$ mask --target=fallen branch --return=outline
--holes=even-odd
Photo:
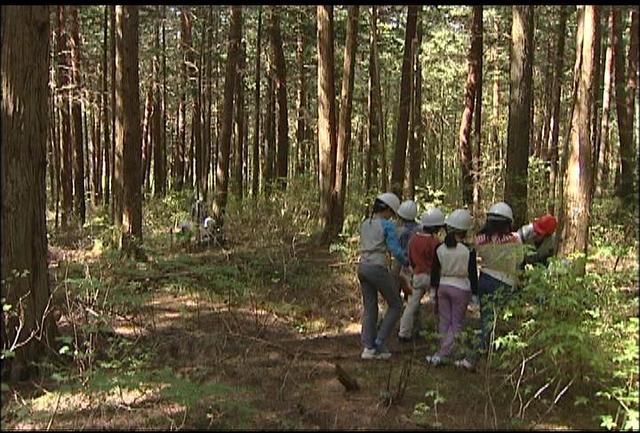
[[[359,391],[360,387],[357,380],[349,375],[340,364],[336,363],[335,366],[335,372],[338,379],[341,384],[345,387],[346,391]]]

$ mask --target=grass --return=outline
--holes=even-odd
[[[425,331],[414,347],[391,342],[394,358],[389,362],[364,362],[359,359],[360,292],[354,270],[357,244],[349,231],[327,251],[313,246],[315,197],[299,185],[291,185],[291,196],[275,195],[242,205],[231,199],[226,230],[229,242],[224,247],[197,251],[172,242],[168,234],[176,218],[187,216],[188,194],[175,195],[145,204],[145,246],[150,261],[139,263],[119,257],[112,241],[112,232],[101,213],[82,230],[69,234],[53,234],[51,244],[67,259],[53,260],[51,269],[60,307],[60,348],[42,363],[37,380],[3,387],[2,419],[4,428],[102,429],[230,429],[316,429],[517,428],[554,429],[599,428],[602,414],[614,407],[595,398],[593,386],[571,389],[552,412],[541,418],[551,402],[546,394],[534,399],[524,418],[512,416],[513,391],[505,380],[505,372],[494,368],[473,374],[450,367],[432,368],[421,360],[434,351],[437,340],[432,312],[424,307],[421,318]],[[625,258],[618,261],[618,273],[603,272],[602,281],[617,315],[637,316],[637,264]],[[593,272],[614,267],[616,252],[607,246],[616,235],[597,229],[594,242]],[[346,393],[333,374],[337,362],[361,384],[360,392]],[[402,371],[412,364],[403,397],[389,404],[389,397],[402,386]],[[468,320],[467,335],[478,321],[476,312]],[[627,335],[620,329],[620,342]]]

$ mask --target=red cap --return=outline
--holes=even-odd
[[[555,231],[557,224],[556,218],[552,215],[546,214],[535,220],[534,219],[533,226],[534,230],[537,234],[545,236],[551,234]]]

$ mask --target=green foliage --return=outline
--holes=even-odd
[[[522,288],[510,299],[502,310],[502,323],[494,342],[500,367],[508,371],[516,372],[522,368],[523,381],[539,385],[548,381],[557,384],[554,399],[560,399],[559,387],[569,383],[579,388],[594,389],[594,396],[615,400],[619,404],[616,416],[603,415],[603,426],[622,428],[637,425],[638,383],[638,336],[637,299],[631,313],[626,307],[628,299],[616,291],[615,276],[609,273],[587,273],[584,277],[575,273],[575,261],[552,259],[548,268],[540,267],[528,267]],[[576,404],[584,404],[590,400],[582,395],[576,400]],[[525,388],[524,393],[529,396],[532,391]]]

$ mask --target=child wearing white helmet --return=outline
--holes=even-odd
[[[473,293],[479,296],[481,321],[480,337],[475,345],[471,355],[460,361],[456,362],[457,365],[468,369],[472,369],[480,353],[487,348],[490,337],[493,322],[494,306],[511,293],[517,282],[518,274],[518,269],[524,258],[524,249],[521,238],[512,229],[513,215],[511,207],[506,202],[498,202],[491,206],[487,212],[486,224],[478,233],[475,240],[475,245],[481,264],[478,282],[478,292]]]
[[[417,214],[417,204],[412,200],[406,200],[400,204],[397,211],[397,215],[400,221],[397,226],[397,234],[401,248],[402,248],[406,255],[409,239],[413,234],[419,230],[419,226],[415,221]],[[393,260],[391,269],[393,277],[397,281],[400,291],[404,294],[406,299],[410,296],[412,291],[411,284],[411,274],[409,269],[401,266],[400,262]]]
[[[431,208],[421,216],[420,229],[409,238],[408,249],[408,258],[413,272],[412,283],[412,292],[401,318],[398,337],[401,342],[407,342],[411,340],[414,327],[414,322],[419,312],[420,303],[422,298],[431,285],[430,276],[436,249],[441,243],[437,235],[444,226],[444,216],[439,208]]]
[[[436,366],[444,362],[452,352],[455,340],[462,327],[468,305],[471,298],[471,293],[476,291],[477,279],[476,256],[474,249],[463,243],[467,233],[472,227],[472,217],[466,209],[455,209],[445,220],[447,234],[443,243],[436,249],[431,274],[431,285],[436,289],[436,303],[439,317],[438,328],[440,339],[440,346],[437,352],[432,356],[427,356],[426,360]]]
[[[360,229],[360,259],[358,267],[358,277],[361,288],[363,300],[363,306],[361,340],[363,346],[362,359],[388,359],[391,355],[385,343],[388,336],[394,328],[402,310],[402,301],[388,266],[387,252],[389,252],[405,267],[408,263],[407,258],[399,243],[394,223],[389,220],[397,211],[400,205],[398,197],[394,194],[387,192],[377,196],[374,202],[371,216],[362,223]],[[377,330],[378,308],[378,292],[380,292],[388,305],[384,318]]]

